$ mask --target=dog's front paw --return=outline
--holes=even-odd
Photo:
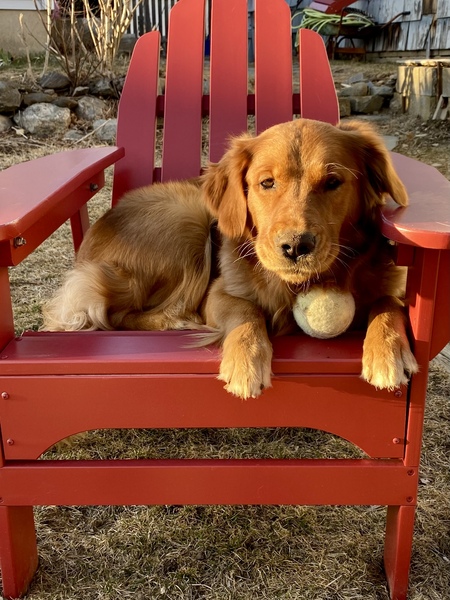
[[[408,340],[403,336],[397,332],[392,332],[381,341],[376,339],[368,334],[364,342],[362,365],[362,377],[369,383],[379,389],[384,389],[393,390],[401,385],[406,385],[410,376],[418,371],[418,364],[410,348]]]
[[[225,389],[232,394],[243,399],[254,398],[259,396],[264,388],[271,387],[271,372],[272,346],[266,335],[259,336],[246,324],[237,327],[226,337],[223,347],[223,354],[218,379],[225,382]]]

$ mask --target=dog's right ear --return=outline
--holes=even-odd
[[[218,219],[218,227],[222,234],[230,238],[238,238],[243,236],[247,225],[247,208],[246,173],[252,157],[253,138],[245,134],[232,140],[230,148],[225,154],[219,163],[210,165],[203,176],[203,195],[210,210]]]

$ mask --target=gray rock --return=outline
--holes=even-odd
[[[3,133],[9,130],[13,126],[13,122],[9,117],[2,115],[0,115],[0,133]]]
[[[74,110],[76,109],[78,105],[78,101],[74,98],[66,96],[61,96],[56,98],[53,102],[53,104],[60,107],[69,108],[70,110]]]
[[[83,138],[84,136],[85,135],[81,132],[74,129],[69,129],[63,137],[63,140],[66,141],[72,142],[76,142]]]
[[[137,38],[135,34],[124,34],[121,39],[119,47],[119,53],[125,53],[131,55],[132,52],[137,41]]]
[[[75,97],[78,97],[87,95],[89,92],[89,87],[87,86],[79,86],[75,88],[72,95]]]
[[[394,114],[396,114],[404,112],[404,99],[402,95],[398,93],[394,93],[394,96],[390,102],[389,107],[390,111]]]
[[[386,85],[378,86],[373,85],[370,89],[370,94],[373,95],[378,95],[383,97],[384,98],[390,98],[393,96],[394,92],[394,88]]]
[[[384,100],[381,96],[365,96],[361,97],[356,97],[350,98],[352,112],[356,113],[369,114],[378,111],[382,108]]]
[[[57,90],[61,90],[69,88],[71,86],[71,82],[69,78],[65,74],[58,72],[54,71],[46,74],[41,77],[39,81],[38,81],[42,88]]]
[[[63,134],[68,128],[71,122],[71,113],[69,109],[65,108],[61,108],[49,103],[32,104],[17,115],[14,120],[20,126],[27,132],[40,137],[46,137]]]
[[[341,97],[364,96],[368,95],[368,86],[366,82],[358,82],[353,84],[338,91],[338,96]]]
[[[8,82],[0,81],[0,112],[4,113],[8,113],[16,111],[20,107],[21,101],[21,95],[17,88]]]
[[[111,79],[107,78],[102,78],[92,81],[89,85],[89,93],[93,95],[98,96],[105,98],[111,98],[117,96],[116,90],[113,86]]]
[[[339,97],[338,100],[340,117],[346,117],[351,115],[351,106],[350,99],[345,97]]]
[[[94,135],[96,139],[102,142],[110,143],[110,142],[114,143],[116,138],[117,128],[117,119],[110,119],[106,120],[102,119],[98,119],[93,123],[93,127],[95,132]]]
[[[56,98],[56,94],[49,94],[42,92],[32,92],[24,95],[22,101],[23,105],[28,106],[39,103],[48,103],[53,102]]]
[[[94,121],[103,118],[105,108],[106,108],[105,102],[102,99],[88,96],[84,96],[78,99],[78,105],[75,112],[78,118],[88,121]]]
[[[365,81],[366,79],[364,73],[360,72],[350,76],[347,81],[347,83],[352,84]]]

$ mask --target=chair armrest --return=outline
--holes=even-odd
[[[124,148],[110,147],[71,150],[21,163],[0,172],[0,190],[1,194],[0,213],[0,266],[10,266],[18,264],[63,223],[83,207],[86,203],[104,184],[104,169],[124,156]]]
[[[450,249],[450,182],[435,168],[418,161],[396,153],[391,153],[394,165],[397,172],[407,189],[410,202],[409,206],[405,208],[400,207],[390,199],[382,213],[382,233],[391,240],[399,243],[426,248],[442,250]]]

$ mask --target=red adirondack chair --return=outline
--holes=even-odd
[[[274,339],[273,386],[258,399],[244,402],[227,394],[216,379],[220,351],[186,348],[183,332],[129,332],[27,333],[15,338],[7,269],[25,259],[50,233],[70,217],[77,248],[87,227],[86,203],[103,184],[103,169],[115,162],[114,202],[125,190],[153,182],[200,174],[202,116],[209,115],[210,159],[220,158],[228,136],[247,129],[247,114],[255,114],[257,132],[279,122],[291,120],[295,114],[336,123],[339,117],[334,87],[322,39],[312,31],[300,32],[300,95],[293,94],[290,13],[286,0],[255,0],[255,94],[247,93],[247,0],[213,0],[211,18],[210,95],[203,95],[204,27],[204,0],[180,0],[171,11],[165,96],[158,95],[160,35],[155,31],[138,39],[120,104],[117,147],[74,150],[11,167],[0,174],[0,403],[1,434],[0,477],[0,556],[4,597],[16,598],[25,592],[38,563],[32,506],[36,505],[155,504],[338,504],[387,505],[385,565],[392,600],[406,599],[417,489],[428,363],[450,339],[449,282],[450,253],[449,182],[433,168],[399,155],[393,155],[396,166],[409,191],[411,206],[404,210],[389,202],[383,214],[383,233],[397,245],[398,263],[409,267],[408,288],[409,313],[414,352],[421,368],[406,390],[377,391],[360,378],[363,333],[351,333],[327,341],[298,336]],[[267,427],[313,427],[344,437],[366,451],[367,459],[297,460],[173,460],[37,461],[42,452],[63,438],[85,430],[111,428]],[[164,117],[164,141],[161,165],[154,164],[155,120]]]

